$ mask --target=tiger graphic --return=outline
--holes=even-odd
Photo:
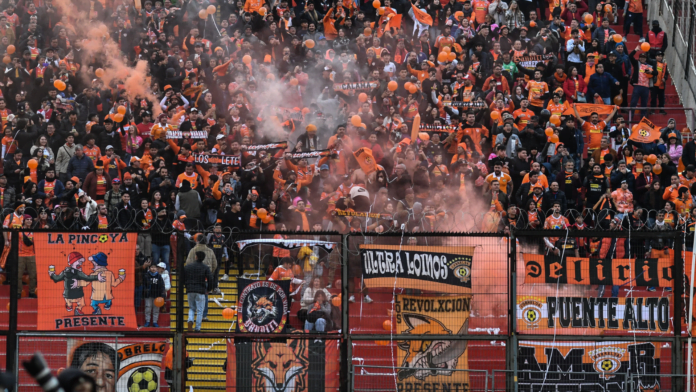
[[[274,319],[278,313],[278,309],[275,305],[276,297],[274,292],[268,296],[263,296],[259,297],[253,294],[252,295],[253,301],[249,301],[247,309],[247,316],[255,325],[262,325],[266,324],[268,320]]]

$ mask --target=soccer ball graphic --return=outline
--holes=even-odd
[[[104,243],[108,241],[108,236],[105,234],[104,234],[99,237],[99,241],[102,243]]]
[[[127,384],[127,388],[129,392],[155,392],[158,388],[158,378],[156,372],[152,368],[146,367],[142,367],[135,370],[130,376]]]

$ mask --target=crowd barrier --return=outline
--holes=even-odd
[[[146,306],[144,255],[133,256],[145,244],[136,231],[11,231],[0,287],[0,365],[18,376],[18,391],[40,391],[21,365],[36,351],[41,351],[53,371],[77,366],[88,355],[102,357],[101,366],[112,366],[110,379],[117,391],[264,391],[268,390],[317,391],[493,391],[562,390],[572,384],[583,390],[686,390],[694,369],[690,322],[693,240],[683,232],[627,229],[579,231],[518,229],[509,233],[402,233],[266,232],[196,231],[172,233],[169,271],[171,286],[159,305]],[[185,265],[201,237],[216,236],[227,253],[216,269],[217,289],[207,295],[207,321],[202,322],[200,331],[189,329],[188,314],[194,300],[184,289],[184,280],[197,278],[185,272]],[[27,234],[34,237],[37,284],[34,292],[31,268],[20,277],[17,270],[28,266],[21,242]],[[145,312],[159,308],[158,327],[146,323]],[[325,294],[322,313],[309,317],[309,311]],[[289,256],[288,273],[270,278]],[[108,295],[103,290],[108,279],[112,287]],[[72,281],[60,280],[70,272]],[[68,295],[79,288],[81,296]]]

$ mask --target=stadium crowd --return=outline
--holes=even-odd
[[[46,0],[1,2],[0,47],[6,67],[0,82],[0,116],[3,129],[0,198],[5,228],[53,228],[59,230],[139,229],[140,266],[155,273],[169,270],[171,246],[178,233],[185,233],[189,258],[195,262],[198,245],[217,251],[212,273],[227,256],[210,241],[193,238],[188,232],[209,229],[361,232],[470,230],[502,232],[510,228],[615,227],[658,230],[694,228],[696,144],[674,119],[654,127],[655,139],[635,141],[625,106],[639,107],[646,118],[663,111],[669,75],[663,55],[669,41],[656,20],[644,36],[642,0],[605,3],[595,0],[513,1],[309,1],[295,0],[197,1]],[[642,41],[629,49],[625,37],[631,26]],[[623,32],[611,29],[623,18]]]

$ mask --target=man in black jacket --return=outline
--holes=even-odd
[[[205,256],[205,252],[196,252],[196,262],[185,265],[184,270],[184,282],[187,293],[189,306],[188,323],[188,330],[191,331],[194,323],[194,313],[196,317],[195,323],[195,331],[200,332],[205,304],[206,294],[210,291],[213,280],[210,268],[203,263]]]

